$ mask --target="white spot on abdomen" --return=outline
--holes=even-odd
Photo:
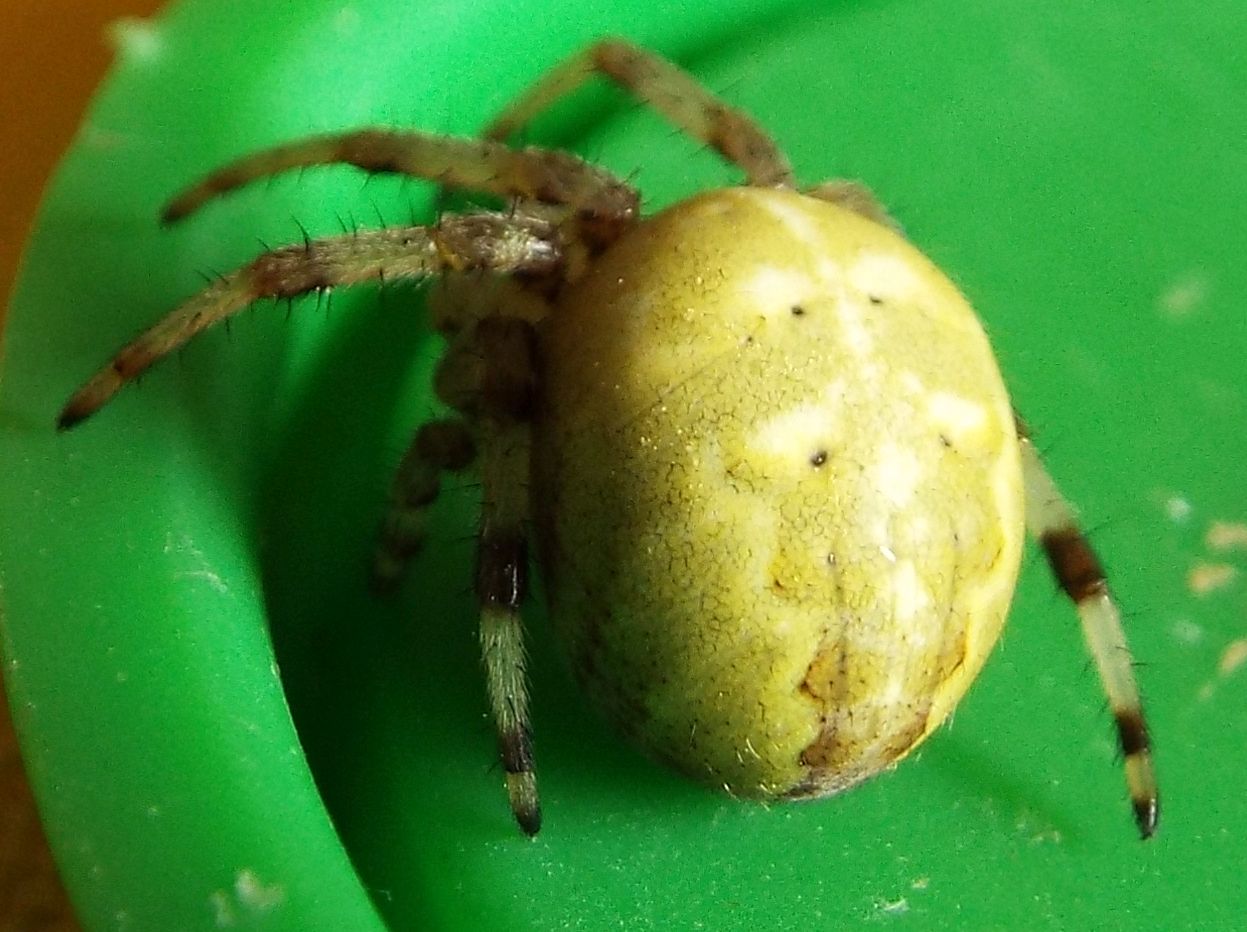
[[[867,317],[863,308],[845,296],[840,301],[838,306],[842,327],[842,334],[845,344],[858,356],[864,359],[875,355],[875,342],[867,323]],[[862,376],[878,372],[878,363],[867,363],[863,362]]]
[[[895,619],[899,622],[910,621],[929,609],[933,603],[930,595],[918,574],[914,564],[911,560],[905,560],[898,563],[893,575]]]
[[[982,404],[949,392],[935,391],[929,394],[927,399],[928,411],[933,424],[953,441],[967,441],[974,442],[980,438],[988,421],[988,412]]]
[[[760,452],[780,457],[807,458],[813,450],[824,448],[834,427],[833,413],[827,406],[816,404],[805,404],[766,420],[760,427],[755,437],[754,447]]]
[[[863,293],[877,297],[885,301],[907,299],[923,287],[914,273],[910,259],[885,253],[866,253],[859,256],[848,270],[848,279],[851,286]]]
[[[837,379],[826,385],[817,401],[808,402],[768,418],[759,425],[750,445],[758,453],[788,461],[807,469],[810,456],[819,451],[826,452],[840,434],[844,400],[844,380]]]
[[[778,199],[767,199],[763,204],[768,213],[781,222],[792,236],[804,244],[820,242],[825,236],[824,231],[810,219],[810,212],[803,207],[798,208]]]
[[[768,317],[790,314],[793,306],[800,305],[823,290],[823,285],[806,273],[772,266],[766,266],[757,270],[742,287],[745,294],[751,297],[752,301],[741,302],[740,307],[755,310],[759,316]]]
[[[895,506],[905,506],[911,501],[918,487],[922,472],[921,465],[912,451],[892,443],[886,443],[881,446],[874,470],[873,478],[875,490]]]

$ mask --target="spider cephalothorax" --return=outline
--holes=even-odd
[[[611,39],[566,61],[517,101],[476,140],[373,129],[303,141],[262,152],[215,172],[170,203],[164,218],[179,220],[213,197],[264,175],[314,164],[349,163],[369,172],[401,173],[507,198],[509,210],[443,216],[434,224],[354,233],[273,250],[199,293],[125,348],[69,401],[59,423],[68,428],[97,410],[125,383],[202,330],[264,297],[290,297],[357,282],[450,276],[434,313],[449,343],[435,386],[452,413],[420,426],[395,479],[373,571],[380,586],[395,580],[422,542],[423,515],[444,472],[477,469],[483,490],[476,581],[488,691],[513,811],[526,833],[541,825],[528,718],[520,612],[527,587],[528,527],[536,527],[551,609],[577,676],[608,717],[653,755],[735,795],[793,798],[836,793],[898,761],[943,721],[963,695],[999,636],[1013,591],[1025,527],[1039,540],[1065,593],[1075,602],[1116,718],[1136,820],[1144,837],[1156,827],[1157,795],[1147,737],[1119,615],[1098,562],[1015,415],[982,328],[957,288],[901,235],[864,186],[834,181],[799,190],[785,157],[761,130],[663,58]],[[746,186],[706,192],[643,219],[632,187],[572,155],[536,148],[510,149],[504,141],[559,95],[594,74],[606,75],[745,171]]]

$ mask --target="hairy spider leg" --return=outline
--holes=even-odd
[[[482,135],[489,140],[506,140],[559,98],[598,75],[608,78],[654,109],[683,132],[715,149],[729,162],[744,170],[749,185],[768,187],[793,187],[794,179],[791,165],[776,143],[745,113],[728,105],[689,74],[665,58],[619,38],[598,41],[552,68],[490,123]]]
[[[404,455],[392,481],[387,511],[381,523],[372,566],[373,589],[383,593],[393,588],[411,560],[423,545],[426,535],[426,511],[439,494],[442,472],[461,472],[472,466],[476,458],[476,445],[469,425],[458,417],[428,421],[419,427]]]
[[[546,220],[522,215],[481,214],[445,217],[439,224],[354,233],[280,248],[260,255],[257,259],[199,292],[119,351],[110,362],[72,396],[57,420],[60,430],[72,427],[102,407],[120,388],[211,325],[232,316],[262,298],[291,298],[312,292],[370,281],[420,280],[441,272],[483,270],[506,274],[550,274],[559,269],[565,254],[556,228]]]
[[[480,642],[488,692],[511,809],[520,828],[531,837],[540,830],[541,812],[533,765],[521,608],[528,589],[528,540],[526,526],[530,517],[529,480],[533,416],[536,399],[535,335],[530,324],[514,317],[490,317],[477,322],[473,336],[482,360],[477,424],[482,497],[475,590],[480,604]]]
[[[541,812],[534,770],[521,612],[528,588],[529,481],[532,421],[537,389],[535,338],[531,322],[505,312],[517,294],[508,292],[501,306],[492,301],[475,308],[459,294],[449,295],[450,313],[459,317],[447,331],[451,341],[434,378],[439,398],[458,411],[460,417],[426,423],[418,431],[396,476],[374,566],[374,583],[386,587],[396,580],[423,540],[424,511],[437,495],[440,472],[477,466],[482,491],[475,588],[480,609],[479,636],[489,702],[510,803],[516,821],[524,832],[533,836],[540,830]]]
[[[1042,462],[1024,423],[1017,419],[1027,504],[1026,515],[1028,529],[1042,547],[1060,587],[1077,606],[1087,646],[1096,666],[1113,713],[1134,815],[1140,834],[1145,840],[1155,832],[1159,815],[1159,796],[1143,709],[1133,670],[1133,660],[1121,622],[1120,610],[1112,594],[1100,561],[1080,528],[1073,509]]]
[[[161,214],[165,223],[180,220],[213,198],[266,176],[317,165],[348,164],[370,173],[393,173],[429,180],[447,187],[565,206],[577,214],[625,222],[635,219],[639,202],[637,191],[605,170],[588,164],[573,154],[534,147],[517,150],[489,140],[472,140],[419,132],[373,128],[309,138],[253,153],[215,170],[199,182],[176,196]]]

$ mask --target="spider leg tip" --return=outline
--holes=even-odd
[[[58,432],[65,432],[75,427],[87,418],[93,411],[80,403],[75,399],[71,399],[59,414],[56,420],[56,428]]]
[[[1159,800],[1154,794],[1145,798],[1132,800],[1132,804],[1136,821],[1140,834],[1141,840],[1148,840],[1154,835],[1157,829],[1159,817]]]
[[[178,197],[168,203],[161,211],[159,217],[160,225],[164,227],[172,226],[187,216],[193,209],[192,205],[187,204],[183,198]]]
[[[542,813],[539,805],[534,805],[532,808],[515,812],[516,821],[523,833],[530,838],[534,838],[540,831],[542,823]]]
[[[524,834],[531,838],[539,833],[542,823],[542,812],[533,771],[507,773],[508,794],[510,798],[511,808],[517,823]]]

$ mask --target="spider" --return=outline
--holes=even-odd
[[[1013,591],[1026,528],[1038,541],[1060,586],[1075,605],[1115,719],[1135,821],[1145,839],[1157,827],[1158,799],[1147,732],[1119,612],[1099,562],[1011,404],[981,325],[954,285],[906,239],[864,185],[838,180],[800,189],[785,156],[762,129],[661,56],[619,39],[605,39],[561,63],[510,105],[476,140],[377,128],[301,140],[229,163],[172,200],[162,219],[179,221],[217,196],[274,172],[344,162],[370,173],[396,173],[504,198],[510,209],[442,215],[434,224],[357,232],[273,249],[195,295],[121,350],[69,400],[58,421],[63,430],[93,414],[130,380],[204,330],[262,298],[289,298],[360,282],[441,278],[446,286],[430,306],[448,345],[434,381],[452,414],[420,425],[397,471],[373,566],[378,585],[393,584],[423,543],[424,515],[444,473],[477,469],[482,489],[475,586],[485,678],[512,813],[525,834],[540,830],[520,614],[528,586],[528,527],[533,526],[551,614],[579,682],[616,725],[651,755],[734,795],[767,799],[817,797],[839,792],[895,764],[943,722],[969,687],[1000,633]],[[595,76],[606,77],[744,171],[745,185],[701,193],[646,218],[633,187],[570,153],[506,143],[552,101]]]

